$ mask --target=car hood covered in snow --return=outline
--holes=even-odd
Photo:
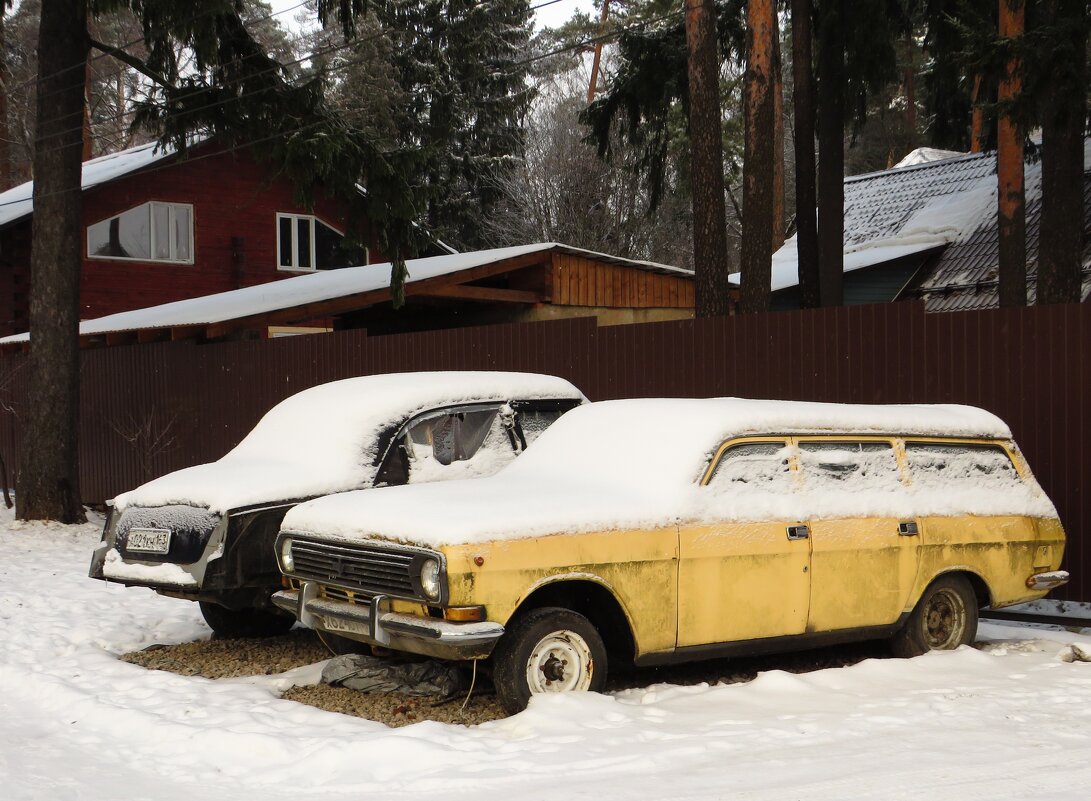
[[[958,497],[918,497],[909,492],[878,491],[865,497],[817,498],[800,491],[790,498],[769,493],[748,495],[717,493],[698,485],[718,445],[731,437],[768,434],[800,434],[848,431],[857,433],[1010,438],[1008,426],[989,412],[966,406],[872,406],[733,399],[646,399],[593,403],[571,411],[544,433],[521,458],[494,476],[474,480],[391,488],[365,493],[352,492],[304,503],[286,515],[282,530],[341,539],[382,538],[432,547],[573,532],[656,528],[686,521],[788,519],[817,513],[839,514],[846,501],[852,504],[853,514],[912,514],[925,500],[935,513],[955,513]],[[1043,495],[1037,507],[1025,498],[1011,498],[1008,513],[1054,514]]]
[[[221,513],[247,506],[296,500],[368,487],[373,483],[390,429],[417,414],[453,404],[538,399],[585,399],[570,382],[552,376],[522,373],[468,371],[403,373],[366,376],[327,383],[299,392],[273,407],[235,448],[215,462],[194,466],[163,476],[115,498],[115,507],[189,504]]]

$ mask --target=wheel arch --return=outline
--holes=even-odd
[[[551,577],[533,587],[518,604],[510,619],[514,619],[533,609],[553,606],[566,608],[585,616],[594,626],[602,637],[611,658],[631,662],[636,654],[636,643],[632,625],[628,612],[611,587],[597,576],[585,574],[572,574]]]
[[[992,594],[987,582],[978,572],[967,566],[956,566],[947,568],[933,576],[931,580],[923,587],[922,592],[942,577],[957,575],[964,577],[970,584],[978,603],[979,610],[992,605]]]

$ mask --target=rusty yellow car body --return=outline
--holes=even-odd
[[[979,607],[1000,607],[1038,599],[1068,578],[1060,569],[1065,547],[1064,530],[1012,439],[1004,437],[876,434],[857,434],[848,426],[833,431],[732,436],[713,442],[693,483],[699,493],[716,482],[721,465],[740,493],[755,491],[766,479],[774,489],[755,500],[753,513],[666,514],[657,525],[587,527],[573,511],[571,530],[415,541],[410,532],[395,538],[399,518],[373,502],[376,523],[365,520],[369,508],[360,507],[364,537],[322,525],[320,515],[287,520],[278,541],[284,574],[294,583],[276,601],[307,624],[368,643],[445,658],[494,658],[502,701],[519,709],[531,693],[556,689],[594,689],[587,662],[618,658],[648,665],[736,654],[777,651],[835,642],[893,636],[906,654],[956,646],[972,639]],[[412,592],[379,594],[356,590],[326,557],[349,558],[363,547],[401,550],[408,566],[435,560],[443,591],[429,599]],[[582,618],[551,633],[545,609]],[[583,667],[584,679],[564,673],[571,658]],[[539,647],[508,645],[512,638],[539,638]],[[511,491],[501,476],[476,482]],[[1010,499],[1025,493],[1025,510]],[[428,493],[449,498],[453,487]],[[853,492],[837,487],[849,476]],[[384,542],[383,520],[393,534]],[[888,495],[870,493],[872,483]],[[515,680],[518,691],[500,685]],[[584,638],[583,621],[594,633]]]

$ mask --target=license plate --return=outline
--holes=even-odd
[[[129,530],[126,546],[127,550],[151,553],[165,554],[169,551],[171,536],[171,531],[166,529],[134,528]]]
[[[369,627],[365,624],[353,622],[330,616],[323,616],[322,619],[323,628],[330,631],[370,635]]]

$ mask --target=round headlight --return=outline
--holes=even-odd
[[[431,558],[424,560],[421,566],[421,573],[420,578],[421,586],[425,594],[431,599],[438,600],[440,596],[440,567],[439,563],[436,559]]]
[[[294,559],[292,553],[292,548],[293,542],[291,538],[287,538],[281,541],[280,547],[281,567],[284,572],[292,572],[294,568]]]

